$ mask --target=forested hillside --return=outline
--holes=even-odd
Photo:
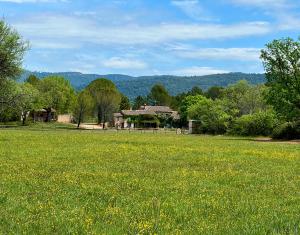
[[[64,77],[71,82],[72,85],[78,90],[80,90],[87,86],[90,82],[100,77],[112,80],[116,85],[119,90],[131,99],[132,99],[139,95],[144,96],[148,94],[152,86],[158,83],[163,84],[167,89],[171,95],[175,95],[179,93],[189,91],[193,86],[198,86],[205,90],[212,86],[226,86],[230,84],[233,84],[240,80],[246,80],[252,84],[258,84],[266,82],[264,74],[256,74],[234,73],[199,76],[186,77],[182,76],[171,76],[167,75],[159,76],[148,76],[134,77],[125,75],[113,74],[105,75],[89,74],[85,74],[73,72],[56,73],[34,72],[26,71],[22,76],[22,81],[31,74],[33,74],[40,78],[43,78],[52,75],[59,75]]]

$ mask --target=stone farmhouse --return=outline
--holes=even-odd
[[[149,106],[145,105],[136,110],[123,110],[119,113],[114,113],[114,126],[117,128],[158,128],[162,123],[162,121],[170,123],[170,122],[179,120],[180,117],[177,111],[173,111],[170,107],[166,106]]]

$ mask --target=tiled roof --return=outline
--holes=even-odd
[[[149,110],[122,110],[121,113],[126,116],[131,116],[146,115],[155,115],[157,114],[153,111]]]
[[[115,113],[114,116],[116,117],[124,115],[125,116],[130,116],[147,115],[156,115],[164,113],[167,114],[171,115],[175,120],[180,119],[179,115],[177,111],[173,111],[170,107],[166,106],[140,106],[142,107],[138,110],[122,110],[121,113]]]
[[[159,112],[172,113],[173,111],[170,107],[166,106],[143,106],[139,109],[144,110],[156,112]]]
[[[114,113],[113,116],[116,117],[121,117],[124,116],[120,113]]]

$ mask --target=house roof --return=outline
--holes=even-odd
[[[166,113],[171,115],[175,120],[180,119],[180,117],[177,111],[173,111],[170,107],[166,106],[140,106],[142,107],[138,110],[123,110],[119,113],[115,113],[113,117],[130,116],[148,115],[152,115],[154,116],[160,113]]]
[[[166,106],[141,106],[140,110],[144,110],[149,111],[157,112],[172,113],[173,111],[170,107]]]
[[[113,116],[116,117],[123,117],[122,113],[114,113]]]
[[[43,109],[39,109],[35,111],[37,112],[48,112],[48,109],[44,108]],[[56,110],[52,108],[51,107],[49,111],[55,113],[56,111]]]
[[[155,115],[157,114],[153,111],[149,110],[122,110],[121,113],[126,116],[131,116],[146,115]]]

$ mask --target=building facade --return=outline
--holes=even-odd
[[[179,115],[177,111],[173,111],[170,107],[166,106],[149,106],[145,105],[136,110],[123,110],[119,113],[114,113],[114,126],[119,129],[126,128],[159,128],[162,124],[163,126],[170,125],[174,121],[176,121],[180,119]]]

